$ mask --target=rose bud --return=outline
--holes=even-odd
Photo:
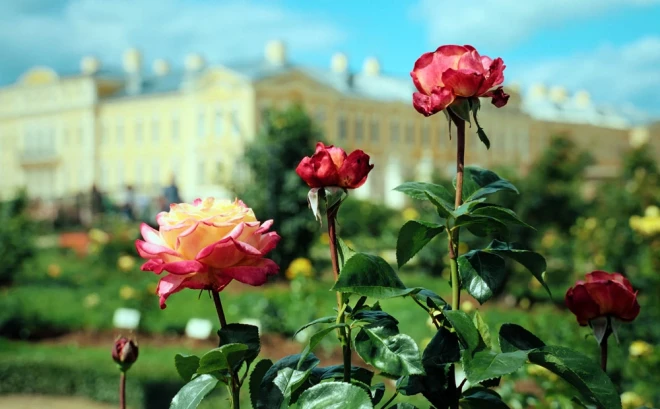
[[[123,372],[127,371],[138,358],[138,345],[131,339],[120,337],[115,342],[112,352],[113,359],[119,366]]]
[[[370,172],[374,165],[369,163],[370,157],[361,150],[356,150],[348,155],[343,149],[332,145],[326,146],[320,141],[316,147],[316,152],[310,157],[304,157],[296,169],[296,173],[312,188],[337,187],[348,189],[354,189],[360,187],[366,182],[368,173]]]
[[[586,280],[578,281],[574,287],[569,288],[565,297],[565,302],[567,306],[576,317],[581,326],[586,326],[590,321],[602,317],[610,317],[625,321],[633,321],[640,312],[640,306],[637,300],[637,293],[626,278],[618,273],[609,273],[602,271],[595,271],[586,275]]]
[[[481,56],[474,47],[467,45],[463,46],[455,45],[445,45],[440,47],[434,52],[425,53],[417,60],[410,74],[418,91],[413,94],[413,104],[416,110],[427,117],[443,110],[455,101],[460,101],[465,98],[489,97],[494,105],[499,108],[506,105],[509,97],[499,85],[503,83],[504,78],[503,73],[505,66],[501,58],[492,59],[486,56]]]

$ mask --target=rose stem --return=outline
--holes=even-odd
[[[338,257],[336,245],[336,216],[340,205],[336,205],[329,208],[327,212],[328,229],[330,252],[334,277],[335,283],[338,279],[339,275]],[[350,335],[345,327],[338,329],[339,337],[342,344],[344,367],[344,382],[351,383],[351,358]],[[343,294],[340,292],[336,292],[338,313],[337,323],[341,324],[345,323],[345,318],[343,304]]]
[[[240,409],[240,384],[237,377],[232,368],[230,368],[231,378],[231,382],[230,389],[231,393],[232,409]],[[221,302],[220,297],[218,292],[212,290],[211,292],[219,319],[221,328],[225,328],[227,324],[223,308]]]
[[[601,342],[600,344],[601,356],[601,367],[604,372],[606,371],[607,365],[608,345],[608,340],[606,336]]]
[[[125,391],[126,375],[125,371],[122,370],[120,373],[119,395],[119,399],[120,409],[125,409]]]
[[[464,170],[465,140],[465,121],[447,108],[449,116],[456,126],[457,132],[457,148],[455,202],[455,208],[458,208],[462,202],[462,194]],[[457,263],[459,244],[459,228],[455,228],[449,236],[449,248],[451,277],[452,297],[451,305],[453,310],[459,310],[460,306],[460,286]],[[451,365],[449,373],[449,389],[454,392],[455,398],[450,403],[450,407],[453,409],[458,409],[459,394],[459,390],[456,386],[455,375],[455,365]]]

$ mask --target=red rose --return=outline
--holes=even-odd
[[[347,189],[354,189],[360,187],[366,182],[368,173],[370,172],[374,165],[369,163],[370,157],[361,150],[355,150],[349,155],[342,149],[332,145],[326,146],[321,142],[317,143],[316,152],[310,157],[304,157],[296,169],[296,173],[312,188],[318,188],[335,186]]]
[[[503,71],[505,67],[502,59],[498,58],[494,60],[486,56],[481,56],[473,46],[443,45],[434,52],[425,53],[416,62],[411,75],[418,92],[413,94],[413,104],[416,110],[424,115],[429,116],[441,111],[452,104],[458,98],[483,97],[491,97],[494,105],[499,108],[507,104],[509,96],[503,92],[502,87],[496,87],[504,81]]]
[[[610,316],[625,321],[631,321],[635,319],[641,310],[637,300],[637,293],[626,278],[618,273],[609,273],[602,271],[595,271],[586,275],[586,280],[577,282],[575,286],[568,290],[565,297],[565,302],[569,309],[575,314],[580,325],[585,326],[592,320],[596,318]]]
[[[132,340],[124,337],[121,337],[116,340],[112,351],[112,355],[113,359],[120,367],[124,371],[128,370],[133,363],[137,360],[139,351],[136,343]]]

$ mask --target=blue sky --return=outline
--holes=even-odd
[[[473,44],[482,54],[505,59],[505,80],[520,83],[524,89],[534,83],[565,86],[571,92],[586,88],[598,104],[614,106],[632,113],[645,113],[660,119],[660,0],[473,0],[469,2],[441,0],[333,0],[265,0],[259,1],[179,0],[1,0],[0,5],[0,84],[10,83],[31,66],[48,64],[61,72],[76,72],[80,57],[91,54],[100,57],[105,66],[120,66],[122,52],[131,45],[143,49],[146,62],[163,56],[179,67],[187,53],[202,52],[210,62],[225,62],[260,57],[265,43],[272,39],[285,39],[292,61],[315,66],[328,66],[331,55],[338,50],[347,53],[353,69],[360,69],[363,59],[371,55],[380,59],[383,72],[406,77],[415,61],[422,53],[448,43]]]

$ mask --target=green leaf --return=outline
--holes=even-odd
[[[449,390],[449,385],[450,365],[445,365],[441,366],[433,366],[425,367],[426,375],[414,375],[401,377],[397,380],[396,387],[398,392],[405,396],[411,396],[421,393],[435,408],[442,409],[448,409],[448,402],[452,397],[454,392]]]
[[[475,311],[473,318],[473,323],[477,329],[481,337],[485,344],[489,349],[492,348],[490,331],[488,326],[482,318],[478,311]]]
[[[455,209],[454,213],[457,217],[464,214],[470,213],[473,208],[477,207],[483,202],[487,199],[481,198],[476,200],[472,200],[465,202]]]
[[[465,168],[462,196],[464,202],[481,198],[500,191],[507,191],[519,193],[517,189],[508,180],[500,178],[496,173],[489,170],[474,166],[470,166]],[[456,178],[453,183],[456,187]]]
[[[501,326],[499,334],[499,342],[502,352],[511,352],[519,350],[527,351],[543,347],[546,344],[533,334],[521,326],[507,323]]]
[[[343,382],[326,382],[314,386],[304,392],[298,401],[298,409],[343,409],[347,408],[356,409],[374,409],[370,397],[362,388]]]
[[[443,313],[454,329],[463,348],[473,353],[480,350],[484,349],[485,345],[477,329],[474,325],[469,317],[465,312],[458,310],[448,310],[443,312]]]
[[[207,394],[215,388],[218,382],[218,379],[211,375],[205,374],[197,377],[182,387],[172,400],[170,405],[170,409],[193,409],[197,407]]]
[[[269,359],[265,359],[259,361],[255,366],[250,376],[249,381],[249,386],[250,398],[252,407],[257,408],[257,400],[260,393],[260,387],[262,380],[267,372],[273,365],[272,361]]]
[[[247,345],[235,343],[233,344],[227,344],[209,351],[200,358],[199,366],[197,370],[197,374],[203,374],[232,369],[243,359],[249,351]]]
[[[403,266],[436,236],[445,230],[445,226],[440,224],[414,220],[410,220],[403,225],[399,232],[396,251],[397,262],[399,269]]]
[[[312,335],[304,349],[300,355],[300,359],[298,365],[298,370],[303,365],[306,358],[309,354],[322,340],[326,336],[338,328],[347,326],[343,323],[335,324],[321,330]]]
[[[226,327],[219,330],[218,333],[220,340],[220,346],[231,344],[243,344],[247,346],[247,350],[245,353],[245,361],[249,364],[257,357],[260,351],[260,340],[258,327],[251,325],[236,323],[229,323]]]
[[[299,365],[300,358],[299,354],[284,357],[268,369],[261,382],[259,389],[259,393],[256,399],[255,409],[270,409],[279,408],[288,403],[291,396],[307,379],[312,371],[320,362],[318,358],[310,353],[305,359],[302,365]]]
[[[551,297],[550,290],[543,278],[543,274],[545,273],[547,267],[545,258],[538,253],[520,248],[516,244],[503,242],[498,240],[493,240],[488,247],[483,250],[487,252],[510,258],[521,264],[541,283]]]
[[[336,316],[328,316],[320,318],[319,318],[312,321],[304,325],[294,332],[293,337],[294,337],[300,332],[311,326],[319,324],[326,324],[336,322]]]
[[[401,192],[415,199],[422,200],[428,200],[426,193],[429,193],[445,202],[448,207],[452,207],[454,202],[454,195],[449,192],[444,186],[435,184],[418,182],[407,182],[397,186],[394,190]]]
[[[394,334],[398,333],[398,321],[392,316],[386,312],[379,310],[361,310],[352,314],[351,317],[356,323],[363,323],[370,324],[371,327],[381,327],[390,328],[394,330]]]
[[[355,349],[358,354],[365,362],[386,373],[398,376],[424,373],[418,347],[412,338],[404,334],[392,334],[392,330],[382,327],[364,327],[358,333],[355,338]]]
[[[455,217],[454,210],[454,206],[447,203],[439,197],[429,192],[425,192],[427,197],[435,206],[440,217],[446,219],[453,218]]]
[[[406,288],[406,287],[389,264],[383,259],[379,257],[362,253],[357,253],[348,260],[343,268],[337,281],[331,290],[347,293],[351,293],[374,298],[388,298],[408,295],[419,290]]]
[[[486,204],[476,207],[471,213],[472,215],[483,216],[487,216],[495,219],[503,223],[508,224],[513,224],[521,226],[535,230],[534,228],[526,223],[519,219],[515,212],[511,210],[504,207],[492,204]]]
[[[194,355],[189,355],[175,354],[175,366],[177,371],[180,376],[185,382],[189,382],[196,373],[199,366],[200,358]]]
[[[440,367],[446,364],[454,363],[460,361],[460,353],[459,342],[456,334],[451,332],[446,327],[440,327],[424,350],[422,357],[422,363],[425,368],[434,367]]]
[[[369,388],[369,393],[371,397],[372,404],[375,405],[379,403],[382,399],[384,397],[385,391],[385,384],[381,382]]]
[[[343,365],[333,365],[333,366],[318,368],[314,368],[312,372],[312,376],[318,379],[317,383],[327,379],[335,380],[339,380],[343,379]],[[355,366],[351,366],[351,379],[359,381],[370,386],[374,376],[373,372],[365,368]]]
[[[496,254],[480,250],[473,250],[458,257],[458,268],[461,280],[461,286],[481,304],[486,302],[501,290],[505,282],[506,277],[505,260]]]
[[[423,288],[416,293],[412,294],[412,296],[423,304],[427,305],[427,307],[436,309],[440,309],[447,304],[445,300],[433,291]]]
[[[452,103],[448,109],[449,109],[460,118],[469,123],[470,123],[470,116],[471,108],[470,104],[469,99],[465,98],[459,98]]]
[[[544,367],[562,378],[578,390],[584,399],[589,403],[605,409],[621,409],[621,403],[619,395],[615,386],[607,375],[593,359],[568,348],[559,346],[545,346],[530,351],[528,357],[530,362]]]
[[[510,409],[502,400],[499,394],[492,390],[482,387],[476,386],[478,387],[473,387],[463,392],[462,400],[460,399],[459,404],[462,409]]]
[[[464,368],[468,381],[472,384],[499,377],[514,372],[524,365],[527,360],[528,351],[521,351],[498,353],[490,350],[478,351],[470,358],[464,360]]]
[[[455,228],[466,227],[475,235],[479,237],[484,237],[488,235],[497,233],[503,235],[508,236],[509,230],[507,226],[502,222],[492,217],[483,215],[465,214],[458,217],[457,218],[454,225]]]
[[[386,409],[418,409],[417,407],[411,404],[407,403],[398,403],[394,405]]]
[[[340,271],[342,270],[347,260],[351,258],[356,252],[349,247],[340,237],[337,237],[337,244],[338,258]]]

